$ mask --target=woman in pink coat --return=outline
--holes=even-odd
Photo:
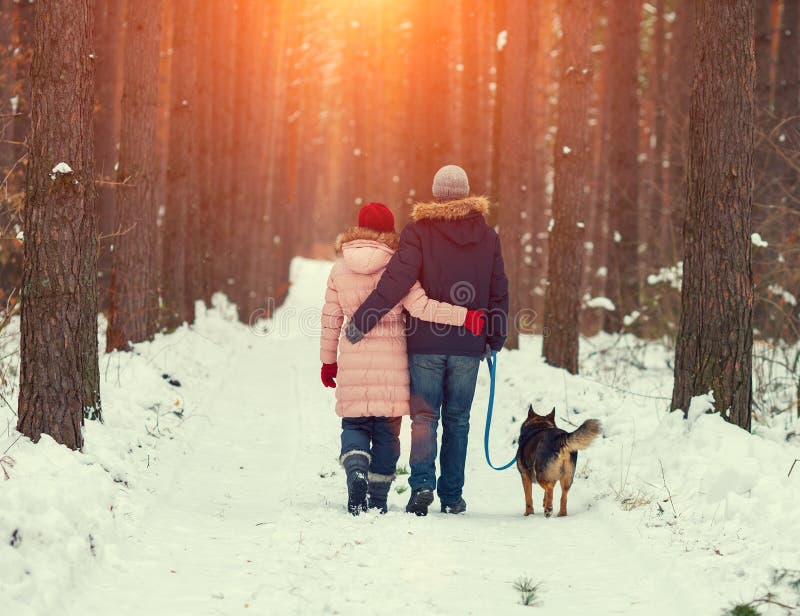
[[[414,317],[448,326],[463,326],[476,335],[482,331],[485,319],[483,311],[474,311],[428,298],[418,281],[404,299],[356,346],[340,335],[345,318],[349,318],[374,289],[397,247],[399,239],[394,230],[394,216],[384,204],[370,203],[359,211],[358,225],[341,234],[337,239],[337,251],[341,256],[335,263],[329,276],[322,315],[321,356],[322,366],[321,375],[324,386],[336,388],[336,412],[342,418],[341,455],[340,460],[347,473],[348,509],[354,516],[370,507],[386,513],[388,495],[400,453],[399,436],[402,416],[409,414],[409,378],[403,312],[404,308]]]

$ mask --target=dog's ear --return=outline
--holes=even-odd
[[[528,414],[528,418],[530,418],[534,416],[536,414],[532,406],[532,404],[529,404]]]
[[[556,409],[554,406],[551,412],[547,417],[552,420],[555,421]]]

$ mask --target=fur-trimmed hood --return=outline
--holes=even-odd
[[[489,211],[489,201],[484,197],[477,196],[442,202],[417,203],[412,212],[412,218],[415,224],[430,225],[440,234],[458,246],[467,246],[483,242],[491,231],[486,222],[486,218]]]
[[[465,218],[474,213],[479,213],[486,219],[490,206],[487,198],[480,196],[473,196],[456,200],[441,202],[430,202],[418,203],[414,206],[411,217],[414,221],[427,220],[446,220],[451,221]]]
[[[389,261],[399,245],[399,236],[393,232],[379,232],[366,227],[351,227],[337,237],[336,244],[336,251],[342,254],[343,259],[348,268],[356,273],[367,274],[372,274],[386,267]]]

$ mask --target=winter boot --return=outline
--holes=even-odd
[[[449,514],[462,514],[466,512],[467,507],[466,503],[462,497],[457,502],[450,504],[441,503],[441,512]]]
[[[348,511],[353,515],[357,515],[367,510],[368,471],[370,463],[370,456],[366,452],[360,451],[351,451],[341,456],[340,461],[346,472],[348,492]]]
[[[413,513],[418,516],[426,516],[428,513],[428,508],[432,503],[434,499],[433,492],[430,488],[418,488],[413,491],[406,507],[406,513]]]
[[[372,510],[378,510],[382,515],[388,512],[388,495],[391,485],[395,478],[395,475],[383,475],[369,472],[369,492],[368,507]]]

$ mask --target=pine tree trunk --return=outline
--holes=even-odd
[[[29,2],[14,2],[14,8],[19,52],[18,52],[16,88],[15,94],[16,98],[17,115],[14,119],[13,130],[13,140],[18,144],[24,143],[28,137],[30,129],[31,97],[31,60],[34,46],[33,35],[35,5]],[[18,145],[18,154],[24,153],[24,147]]]
[[[165,220],[162,274],[162,300],[164,308],[164,325],[171,330],[185,322],[192,323],[194,318],[194,307],[189,295],[187,279],[193,276],[194,261],[189,253],[189,245],[194,239],[187,236],[187,227],[190,215],[196,215],[198,192],[196,156],[197,152],[196,119],[200,102],[197,95],[197,4],[192,0],[175,0],[175,15],[171,93],[171,105],[167,184],[167,199]]]
[[[800,101],[800,0],[784,0],[781,21],[780,40],[776,71],[775,113],[778,120],[784,120],[797,114]]]
[[[276,104],[275,76],[279,60],[278,55],[280,37],[276,34],[280,26],[280,7],[268,5],[259,14],[259,32],[265,33],[260,37],[261,43],[258,51],[263,57],[263,68],[255,99],[250,103],[257,108],[254,111],[256,122],[254,133],[261,136],[257,145],[260,161],[256,169],[254,203],[255,217],[253,223],[249,242],[253,248],[247,277],[250,288],[254,290],[255,296],[248,307],[247,315],[251,322],[255,319],[270,315],[274,306],[274,290],[272,286],[272,264],[273,236],[272,204],[268,196],[269,176],[269,148],[267,142],[268,117],[273,110],[265,108],[259,101],[270,101],[269,108]]]
[[[664,159],[666,136],[666,55],[665,8],[666,0],[657,0],[653,41],[653,57],[650,80],[651,95],[650,99],[653,106],[653,126],[651,156],[651,175],[646,206],[645,230],[644,234],[647,245],[647,256],[646,263],[649,269],[656,269],[660,266],[672,264],[671,255],[663,254],[664,246],[659,245],[662,239],[661,230],[665,225],[669,225],[668,205],[665,198],[666,192],[664,177]]]
[[[776,134],[777,141],[787,150],[785,154],[790,157],[796,154],[796,150],[800,136],[800,120],[798,114],[800,103],[800,0],[785,0],[781,19],[780,42],[776,67],[775,105],[775,121],[781,125]],[[787,160],[781,158],[778,166],[780,167],[778,196],[776,200],[780,205],[796,212],[800,209],[797,202],[798,172]],[[785,236],[787,229],[783,229],[781,233]]]
[[[696,5],[695,58],[696,75],[691,102],[688,208],[684,229],[686,245],[684,263],[681,322],[676,348],[675,379],[672,407],[688,411],[691,397],[713,390],[717,409],[729,421],[745,429],[750,429],[753,284],[751,268],[751,222],[753,166],[755,60],[753,51],[754,13],[750,0],[706,0]]]
[[[485,33],[488,28],[485,17],[488,3],[484,0],[462,0],[462,41],[461,50],[463,66],[462,121],[462,153],[463,166],[467,173],[474,193],[483,194],[488,190],[489,150],[485,146],[489,139],[488,130],[489,98],[488,79],[488,71],[485,66],[485,58],[492,45]]]
[[[219,2],[213,3],[213,17],[214,23],[212,43],[213,53],[213,85],[214,99],[213,146],[215,154],[215,166],[213,202],[218,210],[214,227],[214,236],[212,246],[212,290],[229,293],[228,282],[231,275],[231,263],[228,252],[234,214],[222,206],[230,200],[233,188],[235,148],[234,122],[235,114],[233,92],[235,88],[236,49],[237,31],[236,13],[233,3]]]
[[[681,259],[683,252],[682,228],[686,210],[686,162],[688,158],[688,119],[693,73],[694,17],[694,0],[676,0],[676,18],[673,23],[669,49],[670,53],[667,90],[669,143],[668,156],[669,166],[667,174],[667,204],[670,224],[663,226],[662,242],[671,250],[673,263]]]
[[[506,0],[504,10],[499,11],[498,29],[506,31],[505,46],[498,52],[498,84],[496,140],[494,147],[494,190],[497,201],[497,212],[506,271],[509,281],[509,323],[506,347],[510,349],[519,349],[520,295],[520,274],[523,261],[522,236],[521,226],[524,222],[522,216],[528,196],[524,178],[527,174],[526,166],[529,162],[525,155],[529,142],[534,137],[525,130],[529,125],[525,116],[528,87],[529,35],[527,24],[528,7],[526,0]]]
[[[569,1],[562,5],[561,16],[563,35],[561,46],[558,112],[558,123],[554,160],[553,226],[549,236],[548,261],[548,283],[545,300],[543,354],[548,364],[563,368],[574,374],[578,373],[578,355],[580,296],[583,261],[583,248],[584,227],[582,216],[588,196],[585,187],[590,168],[590,151],[587,102],[591,96],[592,81],[591,34],[594,0]]]
[[[197,243],[196,257],[199,261],[200,277],[195,281],[199,286],[192,291],[196,299],[202,298],[208,305],[215,290],[214,254],[213,246],[218,229],[219,211],[214,207],[215,185],[218,180],[214,139],[215,113],[218,109],[217,100],[214,90],[214,70],[212,46],[203,46],[201,59],[198,69],[198,124],[197,128],[199,200],[198,216],[191,226],[191,233]],[[217,2],[202,2],[199,8],[199,22],[198,35],[200,41],[213,41],[215,34],[214,9]]]
[[[35,441],[44,433],[74,450],[83,446],[82,426],[84,418],[101,419],[97,339],[97,301],[96,286],[97,222],[93,159],[92,101],[94,86],[92,35],[93,17],[90,0],[78,0],[68,3],[57,0],[38,0],[35,4],[31,90],[32,94],[29,177],[24,224],[25,237],[21,327],[21,363],[18,430]],[[72,171],[56,165],[66,163]]]
[[[261,76],[261,53],[254,53],[260,32],[258,25],[258,0],[245,0],[240,2],[237,10],[236,85],[234,92],[234,133],[238,156],[234,171],[235,180],[231,197],[232,207],[235,217],[232,221],[232,241],[229,247],[233,268],[232,279],[234,283],[229,291],[232,300],[237,304],[240,320],[247,323],[255,298],[255,290],[250,287],[249,265],[256,256],[251,241],[258,205],[256,195],[257,164],[259,155],[259,146],[264,134],[258,130],[257,109],[263,111],[264,101],[253,101],[253,94],[258,80]]]
[[[115,239],[109,301],[109,321],[107,333],[107,350],[126,350],[129,344],[147,340],[155,331],[158,307],[156,288],[155,238],[157,233],[156,220],[157,209],[155,192],[158,170],[155,154],[158,113],[158,85],[161,9],[161,0],[138,0],[127,4],[127,30],[124,53],[124,68],[117,198],[116,202],[118,225],[124,234]]]
[[[755,47],[756,69],[756,88],[755,92],[757,109],[758,114],[772,110],[772,78],[773,56],[772,50],[774,34],[772,20],[772,15],[774,0],[753,0],[755,7]]]
[[[115,207],[116,187],[109,183],[116,177],[115,167],[118,161],[119,99],[121,42],[123,38],[123,17],[127,0],[94,0],[95,20],[96,74],[94,118],[96,180],[100,180],[97,189],[98,194],[99,232],[105,239],[101,241],[98,265],[100,273],[98,295],[101,309],[106,309],[112,262],[112,249],[117,239],[113,234],[117,229]]]
[[[642,4],[637,0],[614,0],[610,5],[608,39],[609,67],[609,203],[608,276],[606,282],[606,295],[614,302],[615,310],[606,312],[603,327],[606,332],[619,332],[622,328],[622,317],[638,307],[639,297],[638,252],[639,237],[638,224],[638,196],[639,182],[638,145],[639,108],[638,87],[639,28]]]

